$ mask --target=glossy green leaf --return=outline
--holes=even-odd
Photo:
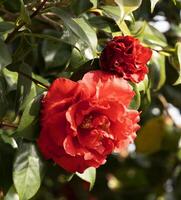
[[[120,21],[118,22],[117,23],[117,24],[119,27],[123,34],[124,35],[131,35],[130,31],[125,21]]]
[[[17,72],[13,72],[7,69],[8,68],[3,68],[2,72],[3,70],[4,77],[8,86],[7,91],[8,89],[8,92],[17,88],[18,73]]]
[[[5,8],[8,10],[12,12],[16,12],[20,11],[21,3],[20,1],[22,0],[12,0],[14,1],[4,0],[6,1],[3,0]]]
[[[90,189],[89,187],[90,191],[93,187],[95,182],[96,176],[96,169],[92,167],[91,167],[87,169],[82,173],[76,173],[76,175],[85,181],[89,183],[90,183]]]
[[[3,140],[5,143],[10,144],[13,148],[17,148],[18,146],[16,141],[13,137],[8,135],[6,133],[4,134],[0,134],[0,136]]]
[[[151,6],[151,12],[153,12],[156,5],[160,0],[150,0]]]
[[[32,139],[36,136],[35,135],[39,132],[39,122],[38,124],[39,117],[40,105],[40,101],[42,97],[43,96],[37,96],[28,104],[27,104],[21,117],[21,118],[17,131],[18,135],[19,135],[25,138]]]
[[[6,92],[7,87],[6,86],[6,82],[4,76],[0,74],[0,120],[5,114],[7,109],[7,105]]]
[[[91,25],[92,26],[99,30],[100,29],[106,31],[104,32],[109,32],[111,33],[116,31],[120,31],[119,30],[114,21],[108,17],[104,16],[93,16],[95,17],[91,17],[89,20],[89,22]]]
[[[37,192],[40,186],[43,173],[43,164],[41,160],[40,156],[34,144],[30,143],[22,143],[18,149],[15,159],[13,169],[13,181],[20,200],[27,200],[33,197]]]
[[[87,45],[85,46],[90,46],[90,43],[88,38],[84,31],[72,18],[69,14],[62,9],[58,8],[51,8],[50,11],[51,11],[57,15],[59,17],[60,17],[69,31],[71,31],[74,35],[75,36],[79,39],[80,39]]]
[[[4,67],[8,65],[12,62],[12,58],[10,53],[8,49],[6,44],[1,40],[3,39],[0,39],[0,53],[1,51],[0,56],[0,70],[3,66]]]
[[[176,45],[176,57],[178,58],[176,58],[178,62],[178,65],[176,67],[179,74],[179,76],[174,84],[175,85],[181,84],[181,42],[178,42]]]
[[[90,0],[90,1],[93,5],[94,8],[97,8],[98,2],[98,0]]]
[[[74,19],[78,25],[82,28],[87,36],[90,44],[91,44],[91,48],[93,51],[94,55],[96,55],[96,49],[98,40],[97,42],[97,36],[95,31],[88,23],[84,18],[76,18],[78,19]]]
[[[122,21],[126,15],[127,15],[131,13],[140,7],[140,6],[142,2],[142,0],[115,0],[115,3],[119,6],[120,10],[120,18],[121,16],[120,20]]]
[[[11,186],[9,190],[4,198],[4,200],[19,200],[19,197],[14,186]]]
[[[129,30],[127,25],[125,21],[121,19],[121,15],[119,7],[113,6],[104,6],[100,7],[102,8],[104,12],[103,12],[105,16],[106,16],[113,19],[116,23],[119,28],[123,34],[124,35],[130,35],[130,30]],[[114,34],[113,32],[113,36],[115,36]],[[121,34],[120,32],[119,35]]]
[[[141,101],[141,97],[139,89],[135,83],[133,86],[135,94],[135,95],[132,100],[130,106],[131,109],[136,109],[136,110],[140,107]]]
[[[44,40],[43,42],[41,51],[45,62],[46,68],[49,69],[59,67],[59,68],[62,66],[66,66],[66,65],[70,58],[72,52],[72,48],[71,45],[61,42],[62,41],[57,42],[49,40]],[[58,38],[58,34],[54,31],[50,31],[48,29],[45,33]]]
[[[13,23],[3,21],[1,22],[0,23],[0,33],[8,32],[12,30],[15,26]]]
[[[93,7],[93,5],[90,0],[85,0],[87,1],[83,0],[73,0],[72,8],[74,11],[76,15],[80,15],[81,13],[85,12],[92,7]]]
[[[20,19],[21,20],[27,24],[31,24],[31,20],[27,9],[24,4],[23,0],[20,0],[21,2]]]
[[[146,74],[144,80],[138,83],[137,86],[137,87],[140,92],[144,92],[145,93],[148,88],[149,84],[149,80],[147,75]]]
[[[16,109],[18,110],[20,105],[21,106],[24,102],[25,98],[28,96],[31,91],[32,86],[33,82],[28,78],[25,76],[23,75],[25,74],[30,77],[32,77],[32,70],[29,65],[28,65],[25,63],[21,63],[18,67],[17,71],[18,70],[19,71],[18,76],[17,87],[16,104]]]
[[[107,15],[105,16],[112,18],[115,22],[116,20],[116,22],[120,20],[121,16],[120,15],[120,11],[119,7],[115,6],[111,6],[107,5],[106,6],[102,6],[101,8],[103,11],[104,15]]]
[[[151,61],[150,62],[149,72],[149,76],[151,79],[151,87],[156,91],[160,89],[163,85],[164,84],[166,79],[165,66],[165,56],[158,53],[154,51],[152,57]]]
[[[83,52],[81,52],[75,48],[72,50],[72,54],[70,60],[70,64],[69,69],[73,71],[82,65],[87,62],[87,60],[83,54],[81,53]]]
[[[163,33],[160,32],[152,26],[145,21],[138,21],[136,22],[130,26],[130,28],[132,35],[136,35],[140,40],[149,45],[149,47],[153,47],[154,50],[154,47],[164,47],[168,46],[167,41]]]

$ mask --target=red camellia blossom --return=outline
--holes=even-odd
[[[146,64],[150,59],[152,55],[152,52],[150,48],[147,48],[141,45],[138,39],[135,38],[130,36],[118,36],[116,37],[115,37],[107,44],[100,57],[100,66],[103,70],[108,71],[114,72],[115,73],[127,80],[137,83],[143,80],[148,71]]]
[[[93,71],[84,75],[83,79],[78,82],[74,82],[70,80],[63,78],[56,79],[50,87],[48,92],[42,101],[41,122],[41,131],[38,143],[40,150],[46,159],[51,159],[56,163],[68,171],[73,172],[78,172],[82,173],[87,167],[94,167],[96,168],[105,163],[107,155],[121,148],[126,148],[130,142],[132,142],[136,135],[135,133],[139,127],[137,123],[139,120],[139,112],[128,108],[129,104],[133,97],[134,93],[131,87],[126,80],[117,77],[101,71]]]

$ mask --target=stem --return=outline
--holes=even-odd
[[[41,16],[37,16],[36,18],[46,23],[47,23],[52,26],[53,26],[57,31],[60,26],[60,24],[51,19],[45,15],[39,15]]]
[[[6,127],[13,128],[18,128],[18,125],[14,124],[11,124],[6,122],[0,121],[0,128]]]
[[[177,127],[178,127],[178,126],[173,119],[168,110],[169,104],[166,99],[162,94],[159,94],[158,97],[159,100],[162,104],[166,114],[169,118],[170,119],[172,120],[174,126]]]
[[[5,43],[9,43],[13,38],[19,30],[20,29],[25,25],[27,24],[24,22],[23,21],[20,25],[15,28],[13,32],[9,34],[5,41]],[[41,4],[37,7],[37,8],[30,16],[31,19],[37,15],[38,15],[38,14],[45,4],[46,4],[47,0],[42,0]]]
[[[171,53],[175,52],[175,49],[164,49],[164,48],[160,50],[159,50],[152,48],[151,47],[152,50],[158,53],[162,53],[165,54],[163,53],[168,54],[165,56],[169,56]]]
[[[167,110],[168,108],[168,104],[169,104],[166,99],[162,94],[159,94],[158,97],[159,101],[162,103],[163,107]]]
[[[21,71],[18,71],[18,73],[29,79],[35,83],[36,85],[41,86],[46,89],[50,88],[49,87],[49,86],[41,82],[36,79],[33,78],[25,73]]]
[[[37,15],[38,15],[38,14],[45,4],[46,4],[47,0],[42,0],[41,3],[37,8],[30,16],[31,19]]]

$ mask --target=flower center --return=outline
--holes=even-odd
[[[81,125],[80,126],[81,128],[86,129],[101,129],[107,132],[109,131],[110,123],[110,122],[107,116],[98,114],[91,114],[86,117],[84,119]]]

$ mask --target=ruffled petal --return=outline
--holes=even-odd
[[[134,95],[134,93],[131,86],[128,83],[128,82],[120,78],[115,76],[116,75],[111,75],[107,73],[97,70],[98,71],[87,72],[89,73],[85,74],[83,78],[80,82],[85,84],[87,88],[94,92],[92,92],[92,96],[98,99],[105,98],[105,96],[107,100],[112,99],[116,99],[114,100],[121,101],[124,105],[128,106]]]

